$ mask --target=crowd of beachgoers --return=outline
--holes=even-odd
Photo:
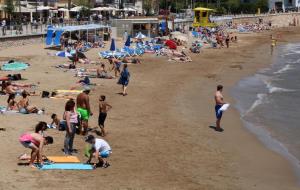
[[[79,40],[72,40],[62,37],[60,50],[55,52],[48,52],[49,57],[54,56],[62,57],[70,61],[67,63],[54,66],[59,70],[66,72],[73,72],[75,77],[78,77],[78,82],[73,86],[66,90],[58,90],[38,92],[38,84],[25,84],[21,82],[22,78],[21,74],[10,74],[1,78],[2,84],[1,94],[7,97],[7,106],[1,106],[1,113],[42,114],[48,108],[40,108],[30,103],[30,96],[40,96],[43,98],[62,99],[66,99],[64,115],[60,118],[56,113],[51,114],[52,123],[40,122],[36,125],[35,131],[30,131],[21,135],[19,140],[23,146],[32,150],[31,156],[24,155],[20,156],[20,159],[29,161],[30,167],[39,167],[47,162],[47,158],[43,153],[44,146],[54,142],[52,137],[46,135],[45,131],[50,128],[55,128],[66,133],[65,138],[63,151],[65,155],[77,154],[77,150],[73,148],[74,139],[76,134],[84,135],[87,143],[90,144],[84,154],[88,157],[87,164],[91,164],[93,157],[98,161],[93,163],[93,167],[102,167],[106,168],[110,165],[107,159],[113,151],[107,141],[91,134],[91,130],[101,137],[107,136],[105,122],[108,113],[112,108],[105,95],[100,95],[98,103],[99,107],[98,120],[99,130],[89,128],[89,119],[93,114],[90,104],[89,95],[96,86],[90,79],[117,79],[117,84],[122,86],[121,96],[127,96],[127,89],[130,79],[130,73],[128,65],[134,64],[137,65],[142,64],[142,56],[145,54],[151,54],[154,56],[162,56],[171,62],[180,62],[184,63],[192,61],[190,54],[195,53],[200,53],[207,48],[230,48],[230,44],[238,41],[237,33],[241,32],[238,26],[224,25],[211,28],[205,27],[195,28],[189,35],[178,32],[173,32],[168,36],[154,38],[150,39],[140,33],[136,36],[132,37],[125,32],[123,39],[124,46],[118,49],[113,38],[110,44],[101,40],[92,43]],[[30,64],[24,63],[14,60],[10,60],[1,66],[1,70],[10,71],[16,71],[30,68]],[[85,52],[92,48],[101,48],[99,54],[100,60],[92,60],[86,56]],[[256,31],[258,27],[262,29],[268,29],[258,25],[256,26],[243,25],[244,29]],[[85,65],[94,65],[94,68],[86,68]],[[21,44],[26,42],[20,41]],[[105,52],[103,48],[107,48]]]

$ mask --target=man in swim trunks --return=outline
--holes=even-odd
[[[90,108],[89,98],[88,94],[90,93],[90,89],[89,87],[85,87],[84,91],[78,95],[76,100],[77,108],[77,112],[80,114],[81,118],[81,127],[83,128],[81,131],[83,136],[84,135],[85,135],[87,131],[88,127],[88,123],[89,117],[93,115]]]
[[[101,130],[101,136],[103,136],[103,138],[106,134],[104,129],[104,125],[106,117],[107,117],[107,112],[113,107],[110,105],[105,101],[106,97],[103,95],[101,95],[99,101],[99,111],[98,124]]]
[[[219,110],[225,103],[223,99],[224,99],[222,94],[223,88],[223,86],[222,85],[218,85],[217,88],[217,90],[215,94],[215,103],[216,103],[215,107],[215,111],[217,120],[216,121],[216,126],[215,130],[221,132],[224,130],[220,127],[220,124],[222,116],[222,111]]]
[[[35,160],[37,160],[38,163],[43,164],[42,155],[44,145],[53,144],[53,138],[50,136],[44,137],[40,134],[36,133],[24,133],[26,134],[22,134],[19,138],[20,143],[26,148],[30,148],[32,150],[29,165],[31,167],[36,167],[33,165]]]

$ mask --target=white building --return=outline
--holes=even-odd
[[[300,7],[300,0],[269,0],[269,9],[273,10],[277,9],[275,10],[283,10],[287,9]]]

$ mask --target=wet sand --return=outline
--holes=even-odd
[[[148,55],[142,57],[143,65],[130,65],[131,79],[128,90],[128,96],[124,97],[117,94],[121,91],[121,87],[116,84],[117,80],[91,79],[97,85],[91,93],[92,110],[95,114],[91,118],[90,127],[96,127],[98,114],[97,103],[99,95],[105,94],[113,109],[109,112],[106,124],[108,135],[105,139],[110,143],[113,153],[110,159],[111,167],[92,171],[40,171],[17,165],[18,161],[17,156],[25,152],[29,154],[29,149],[25,149],[18,141],[19,135],[23,132],[33,130],[35,124],[42,120],[50,122],[50,115],[55,112],[61,117],[64,110],[65,100],[42,99],[38,97],[30,97],[31,104],[46,108],[46,115],[0,115],[1,127],[5,127],[7,131],[0,131],[1,145],[0,144],[1,158],[0,189],[82,189],[86,188],[109,189],[202,189],[215,190],[256,189],[298,189],[295,176],[289,163],[281,156],[269,150],[243,127],[238,112],[234,109],[234,103],[230,96],[230,88],[238,82],[240,78],[250,75],[271,63],[270,48],[270,33],[266,32],[258,34],[239,34],[239,42],[229,49],[213,50],[205,50],[203,54],[192,56],[193,62],[189,63],[176,63],[168,62],[167,58]],[[64,72],[53,67],[58,64],[66,63],[67,59],[47,56],[47,52],[55,52],[44,48],[44,44],[35,44],[4,49],[0,51],[0,57],[12,58],[17,57],[32,64],[30,68],[21,72],[27,83],[40,83],[38,90],[68,89],[78,81],[71,72]],[[208,127],[214,124],[214,106],[213,95],[217,84],[223,84],[225,100],[233,105],[225,114],[222,123],[225,131],[221,134]],[[48,146],[45,150],[46,155],[64,155],[61,151],[65,133],[50,128],[46,133],[54,136],[55,144]],[[82,136],[76,136],[74,145],[79,151],[78,156],[84,163],[87,159],[83,157],[84,143]],[[292,29],[282,29],[284,36],[282,42],[295,38],[298,28]],[[98,49],[93,49],[87,52],[87,56],[96,61]],[[0,96],[0,105],[4,105],[7,97]],[[1,71],[1,76],[8,73]],[[86,67],[95,67],[94,64]]]

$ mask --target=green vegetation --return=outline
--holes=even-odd
[[[10,20],[12,16],[13,16],[15,7],[14,4],[13,0],[5,0],[4,4],[5,4],[4,10],[8,16],[9,18]]]
[[[239,0],[194,0],[194,6],[192,7],[206,7],[210,8],[215,9],[217,14],[235,14],[246,13],[253,14],[257,12],[258,8],[260,8],[262,14],[263,13],[268,11],[268,1],[266,0],[248,0],[248,1],[244,3]],[[190,5],[191,4],[191,0],[160,0],[159,3],[159,8],[162,9],[170,9],[171,12],[179,12],[183,9],[187,9]]]

